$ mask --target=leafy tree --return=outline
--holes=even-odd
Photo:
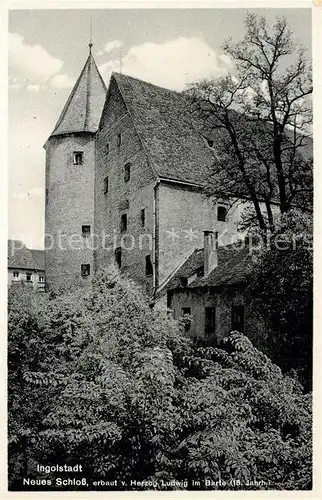
[[[273,26],[269,27],[265,19],[248,13],[245,20],[246,34],[244,39],[236,44],[229,40],[224,44],[223,50],[234,66],[233,72],[219,79],[202,81],[191,86],[187,91],[191,112],[200,119],[202,133],[214,139],[214,158],[205,187],[206,194],[217,199],[230,199],[233,205],[243,198],[250,200],[250,210],[243,224],[247,226],[257,225],[261,230],[274,229],[277,213],[273,206],[278,205],[281,213],[287,213],[294,205],[309,211],[312,207],[312,158],[310,138],[312,119],[311,101],[312,85],[311,67],[307,60],[304,48],[294,44],[291,30],[283,18],[278,18]],[[290,56],[295,62],[289,65]]]
[[[253,298],[254,314],[262,319],[265,325],[267,335],[266,343],[262,344],[263,350],[285,371],[295,370],[306,390],[311,389],[312,381],[313,317],[313,247],[312,242],[313,226],[311,217],[296,210],[284,215],[274,233],[270,235],[270,245],[264,246],[258,256],[254,269],[252,282],[248,285],[248,290]]]
[[[22,489],[22,477],[39,478],[35,464],[82,464],[90,489],[100,489],[92,483],[96,480],[117,481],[115,489],[231,489],[231,480],[236,480],[235,489],[308,489],[311,483],[311,423],[310,394],[303,395],[300,385],[293,379],[287,376],[241,334],[233,332],[220,348],[195,348],[183,330],[167,313],[151,311],[138,288],[129,281],[122,279],[114,267],[96,276],[91,290],[81,289],[55,297],[42,296],[23,289],[12,293],[9,302],[9,478],[11,489]],[[54,486],[56,473],[45,476],[54,484],[43,489],[58,489]],[[141,486],[131,485],[131,480],[151,482]],[[255,485],[250,482],[254,477],[263,483]],[[218,485],[208,484],[205,480],[217,481]],[[114,489],[108,485],[102,489]]]

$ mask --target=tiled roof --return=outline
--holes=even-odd
[[[97,67],[92,54],[90,54],[81,73],[68,99],[58,120],[54,130],[51,136],[53,136],[70,133],[89,132],[95,133],[98,129],[106,94],[106,87]]]
[[[44,250],[32,250],[26,247],[21,241],[17,240],[8,240],[8,268],[26,269],[35,270],[44,270]]]
[[[248,246],[241,243],[218,247],[218,266],[206,277],[198,277],[190,284],[184,283],[184,280],[194,275],[199,268],[203,267],[204,259],[204,249],[196,249],[194,253],[190,256],[169,282],[166,287],[167,290],[175,289],[194,288],[208,286],[214,286],[230,285],[247,281],[248,278],[252,272],[252,260]]]
[[[206,178],[213,159],[213,154],[202,135],[197,130],[197,124],[193,121],[191,113],[188,112],[186,99],[184,95],[122,74],[113,73],[112,77],[116,82],[155,170],[158,177],[193,183],[200,186],[201,180]]]
[[[44,250],[32,249],[30,251],[31,253],[36,266],[36,269],[40,270],[44,270],[45,269],[44,256]]]
[[[209,120],[201,120],[197,112],[193,112],[193,108],[187,95],[157,86],[123,74],[113,73],[111,79],[115,80],[154,168],[158,177],[202,185],[209,176],[214,154],[220,133],[224,138],[224,133],[218,130],[214,131]],[[312,155],[312,141],[309,137],[301,150],[302,154],[306,160]],[[208,147],[205,137],[214,141],[214,149]],[[239,119],[245,119],[245,123],[248,118],[238,115]],[[248,193],[246,189],[243,195],[247,197]],[[267,127],[266,123],[262,125]]]

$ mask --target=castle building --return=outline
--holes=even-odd
[[[200,123],[193,119],[187,108],[184,95],[122,74],[113,73],[107,90],[91,53],[70,95],[53,132],[46,143],[46,282],[49,289],[56,289],[63,285],[71,286],[75,280],[89,283],[95,270],[106,267],[112,262],[116,263],[124,273],[139,283],[151,299],[160,296],[167,283],[194,250],[203,246],[204,231],[216,231],[219,235],[220,245],[230,243],[237,234],[237,225],[249,203],[241,200],[231,208],[225,200],[215,203],[203,195],[202,188],[213,160],[215,137],[209,137]]]

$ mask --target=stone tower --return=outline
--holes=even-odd
[[[44,147],[46,151],[46,193],[45,216],[45,260],[46,286],[47,290],[57,290],[63,287],[71,288],[76,281],[90,282],[94,269],[92,237],[94,229],[94,178],[95,156],[95,136],[98,129],[106,93],[106,87],[93,58],[89,44],[89,55],[81,73],[66,103],[54,129]]]

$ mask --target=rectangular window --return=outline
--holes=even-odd
[[[115,258],[116,264],[117,264],[119,268],[121,268],[122,262],[122,251],[121,247],[119,247],[115,249]]]
[[[213,306],[209,307],[205,307],[205,333],[210,334],[210,333],[214,333],[216,328],[216,308]]]
[[[82,277],[86,277],[90,275],[90,264],[82,264],[81,267],[81,275]]]
[[[82,225],[82,236],[85,237],[89,237],[90,235],[90,225]]]
[[[218,206],[217,211],[217,220],[220,221],[225,222],[226,220],[227,214],[227,210],[226,208],[222,206]]]
[[[188,317],[186,316],[191,316],[191,308],[189,307],[183,307],[181,311],[182,314],[181,314],[183,318]],[[184,326],[185,332],[189,332],[191,327],[191,322],[190,318],[187,318],[185,323]]]
[[[27,282],[31,282],[32,280],[32,273],[26,273],[26,280]]]
[[[144,228],[145,226],[145,209],[141,209],[140,214],[141,227]]]
[[[235,330],[240,332],[243,333],[244,331],[244,306],[232,306],[232,312],[231,327],[233,331]]]
[[[124,167],[124,182],[128,182],[130,179],[130,173],[131,163],[127,163]]]
[[[121,232],[123,232],[127,230],[127,214],[123,214],[121,217],[121,222],[120,226]]]
[[[41,283],[44,283],[45,281],[45,277],[43,276],[39,276],[38,280],[40,284]]]
[[[107,194],[109,190],[109,179],[107,176],[104,180],[104,194]]]
[[[152,276],[153,274],[153,268],[150,255],[147,255],[146,257],[146,261],[145,272],[146,276]]]
[[[19,272],[13,272],[13,277],[14,279],[18,279],[19,277]]]
[[[117,146],[120,147],[122,143],[122,136],[120,132],[117,136]]]
[[[73,164],[76,165],[82,165],[83,163],[83,152],[79,151],[74,151],[73,156]]]

